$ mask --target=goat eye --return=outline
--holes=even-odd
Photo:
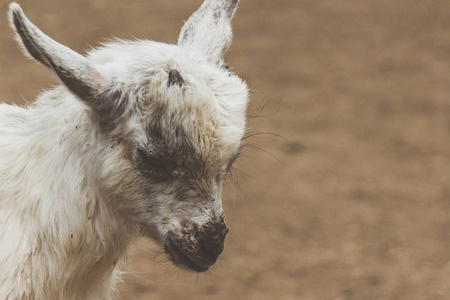
[[[219,174],[217,174],[215,179],[217,183],[221,182],[225,176],[221,173]]]
[[[225,173],[228,173],[230,170],[233,164],[239,156],[240,154],[240,152],[237,153],[232,157],[227,166],[226,169]]]
[[[161,179],[166,179],[170,177],[171,173],[167,165],[161,160],[151,155],[144,150],[139,148],[137,151],[137,161],[139,169],[143,174],[153,177]]]

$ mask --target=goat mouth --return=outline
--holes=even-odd
[[[179,267],[189,270],[197,272],[204,272],[208,270],[209,266],[202,265],[196,262],[192,259],[180,249],[175,242],[171,234],[169,234],[166,239],[164,245],[164,249],[168,257],[173,264]]]

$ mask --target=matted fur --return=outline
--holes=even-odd
[[[16,3],[10,4],[10,18],[19,40],[27,54],[57,74],[62,85],[40,95],[33,104],[25,108],[4,104],[0,106],[0,299],[109,299],[112,295],[120,264],[125,260],[127,247],[138,234],[143,233],[163,246],[172,262],[182,267],[196,271],[204,271],[213,264],[222,250],[226,233],[221,200],[221,189],[226,172],[239,153],[245,129],[245,115],[248,93],[246,84],[222,65],[222,57],[231,43],[230,22],[237,4],[237,0],[206,0],[202,7],[185,23],[177,46],[148,41],[114,41],[92,51],[85,57],[52,40],[30,22]]]

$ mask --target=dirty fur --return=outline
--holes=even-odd
[[[224,178],[240,150],[245,129],[245,112],[248,100],[247,84],[224,67],[223,57],[231,42],[231,19],[237,4],[236,0],[206,0],[200,9],[190,18],[182,29],[178,45],[169,45],[146,40],[132,41],[116,40],[92,51],[85,57],[52,40],[30,22],[16,3],[10,5],[11,26],[16,30],[18,40],[28,55],[55,73],[62,82],[59,86],[42,94],[28,107],[0,104],[0,299],[108,299],[112,297],[120,266],[126,263],[127,246],[142,232],[162,246],[173,263],[183,268],[199,272],[207,270],[222,252],[227,229],[223,216],[221,193]],[[206,46],[200,37],[208,41]]]

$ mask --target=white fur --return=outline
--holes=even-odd
[[[142,113],[136,108],[145,105],[151,110],[155,102],[165,105],[172,114],[166,123],[169,131],[172,121],[188,131],[195,147],[208,158],[208,164],[221,174],[228,160],[239,148],[245,129],[245,111],[247,103],[247,87],[240,79],[229,72],[220,69],[221,58],[231,42],[231,31],[229,23],[237,1],[206,0],[199,12],[187,24],[182,33],[198,26],[209,41],[222,32],[225,38],[217,40],[217,48],[211,42],[206,50],[194,40],[180,38],[179,46],[146,41],[116,41],[92,52],[85,58],[48,38],[26,19],[17,3],[10,6],[11,11],[22,17],[41,54],[30,55],[56,72],[59,67],[71,75],[68,82],[58,74],[65,84],[42,94],[33,105],[25,108],[0,104],[0,299],[110,299],[115,285],[119,265],[125,261],[127,247],[143,228],[158,242],[162,244],[167,233],[180,227],[180,222],[187,219],[199,225],[222,214],[220,195],[222,182],[207,184],[212,202],[191,201],[199,206],[179,202],[171,191],[172,187],[157,186],[161,193],[149,199],[143,192],[150,185],[139,174],[133,161],[127,155],[135,145],[148,143]],[[89,88],[104,91],[107,87],[126,96],[127,102],[116,127],[106,130],[95,106],[72,86],[70,80],[80,80]],[[217,28],[207,31],[199,14],[209,14],[208,5],[214,10],[223,9],[225,19],[221,19]],[[167,71],[178,68],[186,84],[185,90],[167,86]],[[53,65],[44,56],[54,60]],[[130,174],[137,174],[133,181]]]

